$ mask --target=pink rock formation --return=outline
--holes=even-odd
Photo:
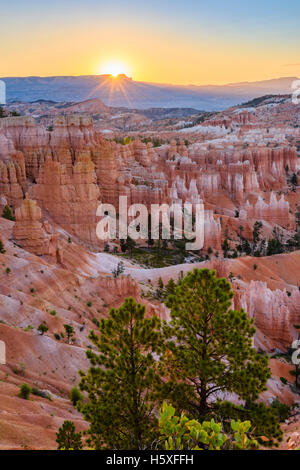
[[[245,291],[240,300],[240,305],[247,311],[249,315],[255,319],[255,324],[259,330],[269,338],[275,341],[277,345],[286,346],[290,346],[293,340],[298,338],[298,334],[292,325],[299,324],[300,304],[300,293],[298,289],[293,289],[289,296],[286,290],[272,290],[268,288],[265,282],[257,281],[251,281],[248,288]]]
[[[27,195],[25,199],[20,207],[16,209],[15,214],[16,221],[13,230],[13,237],[17,244],[28,251],[38,255],[47,255],[56,256],[58,262],[62,263],[63,257],[63,253],[59,242],[57,233],[53,233],[50,225],[46,221],[43,226],[41,219],[42,216],[41,209],[37,206],[36,201],[30,200]]]
[[[72,175],[68,173],[66,166],[48,157],[46,161],[41,167],[37,180],[37,184],[32,185],[29,192],[30,196],[37,201],[38,205],[45,211],[49,212],[54,221],[76,235],[80,239],[92,243],[97,243],[96,232],[96,211],[98,206],[99,190],[96,184],[96,178],[93,164],[89,157],[81,156],[76,161],[72,169]]]
[[[92,118],[78,114],[61,116],[54,118],[52,132],[39,127],[30,116],[1,119],[0,142],[0,191],[14,207],[19,205],[26,190],[26,176],[31,185],[30,193],[44,210],[48,210],[53,219],[86,241],[95,242],[95,210],[98,198],[105,203],[113,203],[117,209],[119,195],[127,195],[129,204],[142,203],[149,207],[152,203],[189,202],[196,203],[202,201],[207,211],[206,218],[207,236],[206,247],[212,244],[219,249],[222,242],[222,232],[218,220],[219,216],[235,217],[236,212],[240,212],[240,220],[243,225],[248,221],[261,220],[272,226],[277,224],[289,230],[295,230],[295,221],[289,199],[282,193],[288,191],[287,173],[297,172],[299,167],[296,150],[287,143],[283,130],[279,135],[268,129],[260,129],[257,125],[257,113],[243,109],[233,110],[216,116],[214,125],[206,121],[203,130],[209,125],[222,137],[209,140],[210,134],[202,134],[188,147],[182,137],[178,140],[170,139],[170,143],[154,149],[151,143],[145,144],[138,138],[126,145],[117,144],[107,140],[94,129]],[[230,129],[225,129],[224,123],[230,121]],[[91,169],[90,160],[95,164],[95,172]],[[237,224],[229,222],[232,227]]]
[[[33,118],[27,116],[25,117],[10,117],[1,120],[2,131],[5,135],[12,143],[16,150],[21,151],[23,154],[26,168],[26,175],[32,178],[36,176],[39,166],[45,159],[47,152],[47,148],[49,140],[49,133],[44,129],[36,125]]]
[[[6,137],[2,129],[4,128],[7,117],[0,120],[0,194],[4,194],[10,204],[15,206],[21,203],[26,187],[26,178],[25,163],[23,155],[20,151],[17,151],[12,141]]]
[[[273,225],[277,224],[288,229],[295,229],[295,221],[290,212],[289,202],[285,200],[283,193],[278,200],[275,193],[271,191],[269,203],[263,200],[262,196],[258,196],[256,203],[250,203],[248,199],[240,212],[240,218],[243,219],[263,220]]]

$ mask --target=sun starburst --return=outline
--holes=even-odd
[[[128,67],[126,65],[119,62],[111,62],[101,66],[99,69],[99,73],[101,74],[110,75],[115,78],[122,74],[129,75]]]

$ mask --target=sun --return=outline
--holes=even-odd
[[[126,65],[119,62],[111,62],[99,67],[99,73],[102,74],[107,74],[113,76],[111,77],[116,77],[121,74],[125,74],[125,75],[129,76],[129,71],[127,66]]]

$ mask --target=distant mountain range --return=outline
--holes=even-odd
[[[92,75],[86,76],[22,77],[5,77],[1,79],[6,82],[7,101],[21,101],[30,102],[38,100],[50,100],[58,102],[68,102],[81,101],[93,98],[99,98],[108,106],[126,107],[139,109],[154,108],[192,108],[209,111],[220,110],[266,94],[284,94],[291,93],[291,84],[297,77],[287,77],[262,81],[236,83],[218,86],[214,85],[201,86],[191,85],[187,86],[141,82],[135,81],[124,75],[114,78],[109,75]]]

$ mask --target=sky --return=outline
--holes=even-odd
[[[124,72],[135,80],[151,82],[181,84],[221,84],[237,82],[262,80],[271,78],[300,76],[300,0],[130,0],[52,0],[48,2],[37,0],[0,0],[0,77],[18,76],[89,75],[114,72]]]

